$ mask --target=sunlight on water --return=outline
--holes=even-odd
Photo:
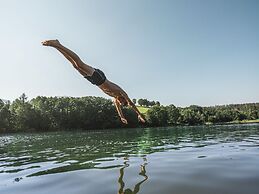
[[[93,193],[145,193],[149,194],[156,193],[229,193],[259,193],[259,125],[233,125],[231,126],[209,126],[142,129],[127,129],[85,132],[61,132],[13,134],[0,136],[0,193],[15,193]]]

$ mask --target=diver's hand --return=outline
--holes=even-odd
[[[146,122],[144,118],[143,119],[142,115],[138,115],[138,120],[142,122],[143,123],[145,123]]]
[[[124,124],[128,124],[128,122],[125,118],[121,118],[121,120]]]

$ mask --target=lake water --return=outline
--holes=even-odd
[[[0,136],[0,194],[54,194],[58,193],[67,194],[116,194],[120,193],[159,194],[259,194],[259,125],[208,126],[141,129],[122,129],[103,131],[79,132],[59,132],[12,134]]]

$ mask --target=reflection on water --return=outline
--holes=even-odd
[[[119,189],[118,194],[137,194],[140,190],[140,188],[141,184],[145,182],[148,178],[148,176],[146,174],[146,168],[145,166],[147,165],[146,158],[143,158],[144,162],[141,166],[140,169],[139,175],[140,175],[144,177],[144,179],[136,184],[135,185],[133,190],[129,189],[131,188],[126,188],[124,191],[125,184],[123,180],[125,168],[129,167],[128,161],[127,157],[124,162],[124,166],[121,168],[120,169],[120,176],[118,180],[119,185],[120,185]]]
[[[17,193],[16,187],[28,188],[25,193],[30,193],[29,186],[30,181],[37,181],[36,185],[48,180],[53,180],[49,185],[50,190],[54,179],[69,176],[67,180],[71,181],[71,176],[82,176],[83,179],[74,178],[75,184],[84,179],[89,179],[88,184],[83,183],[78,186],[79,191],[71,190],[72,193],[84,193],[83,189],[91,190],[94,194],[92,187],[98,188],[98,193],[102,194],[102,187],[97,187],[101,182],[93,182],[92,179],[100,180],[98,173],[102,174],[103,181],[112,187],[107,191],[103,189],[103,193],[159,193],[162,189],[164,193],[189,193],[197,188],[197,193],[210,190],[210,194],[216,185],[228,193],[241,193],[242,189],[231,190],[223,185],[228,181],[228,185],[249,181],[249,193],[259,189],[254,182],[259,181],[259,171],[256,166],[259,161],[259,125],[233,125],[231,126],[207,126],[140,129],[129,129],[83,132],[60,132],[13,134],[0,136],[0,189],[9,193]],[[68,188],[64,185],[60,185],[59,189],[64,193],[73,187]],[[174,184],[174,192],[169,192]],[[117,184],[111,182],[116,180]],[[153,187],[160,184],[160,187]],[[55,189],[49,192],[56,192]],[[119,172],[119,177],[115,174]],[[85,173],[81,174],[83,169]]]

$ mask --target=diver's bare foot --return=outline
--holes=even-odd
[[[55,40],[48,40],[40,42],[42,43],[42,45],[47,46],[56,46],[60,44],[60,43],[57,39]]]

